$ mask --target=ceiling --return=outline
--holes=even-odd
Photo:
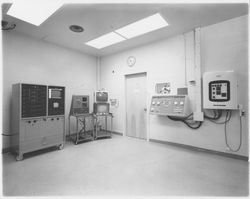
[[[201,27],[216,23],[236,17],[248,14],[248,4],[65,4],[49,18],[39,26],[36,26],[7,15],[6,14],[11,4],[3,4],[2,7],[3,15],[3,19],[16,24],[16,29],[7,31],[13,31],[20,32],[29,36],[58,45],[76,50],[96,56],[103,56],[132,48],[159,40],[174,35],[184,33],[197,27]],[[113,45],[99,50],[84,44],[86,42],[111,31],[119,28],[143,18],[159,12],[162,16],[169,24],[169,26]],[[69,30],[69,26],[73,24],[82,26],[84,28],[84,32],[80,33],[76,33]]]

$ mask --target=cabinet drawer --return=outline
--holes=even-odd
[[[53,118],[40,118],[27,120],[23,120],[21,121],[20,132],[20,140],[21,142],[26,141],[33,141],[31,140],[42,138],[42,137],[53,136],[60,134],[64,132],[64,118],[60,117],[57,117]]]

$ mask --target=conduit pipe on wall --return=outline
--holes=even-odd
[[[196,27],[194,36],[195,46],[195,66],[194,70],[195,80],[195,108],[193,117],[195,121],[202,121],[204,120],[204,116],[202,110],[202,102],[201,79],[201,40],[201,28],[197,28]]]
[[[185,85],[187,88],[187,45],[186,38],[185,34],[183,34],[184,44],[184,57],[185,55],[184,59],[184,63],[185,69],[184,74],[185,72],[184,76],[185,74],[184,78],[185,76]]]
[[[100,77],[101,79],[100,74],[101,67],[100,69],[101,65],[100,67],[101,62],[100,64],[101,60],[101,58],[99,57],[97,57],[97,71],[96,69],[97,73],[96,75],[97,81],[97,88],[95,89],[100,90],[101,89],[100,86],[100,80],[101,82]]]

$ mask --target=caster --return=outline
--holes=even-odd
[[[64,144],[60,144],[58,147],[59,150],[62,150],[64,148]]]
[[[23,160],[23,154],[18,154],[16,157],[16,161],[20,161]]]
[[[77,141],[73,144],[77,145],[79,143]]]

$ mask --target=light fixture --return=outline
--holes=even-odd
[[[86,43],[85,44],[93,47],[99,49],[103,48],[107,46],[112,45],[119,42],[138,36],[155,30],[168,26],[168,24],[162,16],[158,13],[140,20],[123,27],[114,31],[97,38]]]
[[[29,3],[17,2],[13,3],[7,13],[9,15],[27,22],[35,25],[38,26],[43,23],[46,19],[50,17],[56,10],[60,8],[63,4],[58,2],[52,1],[46,3],[36,2],[29,1]]]
[[[146,33],[162,28],[168,26],[168,24],[164,19],[159,13],[153,15],[140,20],[130,24],[126,26],[121,28],[114,31],[115,32],[129,39]]]
[[[125,40],[126,39],[121,36],[113,32],[111,32],[109,33],[104,35],[97,38],[86,43],[86,45],[88,45],[98,49],[104,48],[104,47],[112,45],[116,43],[118,43]]]
[[[78,33],[85,31],[84,30],[81,26],[77,25],[70,25],[69,28],[71,31]]]

